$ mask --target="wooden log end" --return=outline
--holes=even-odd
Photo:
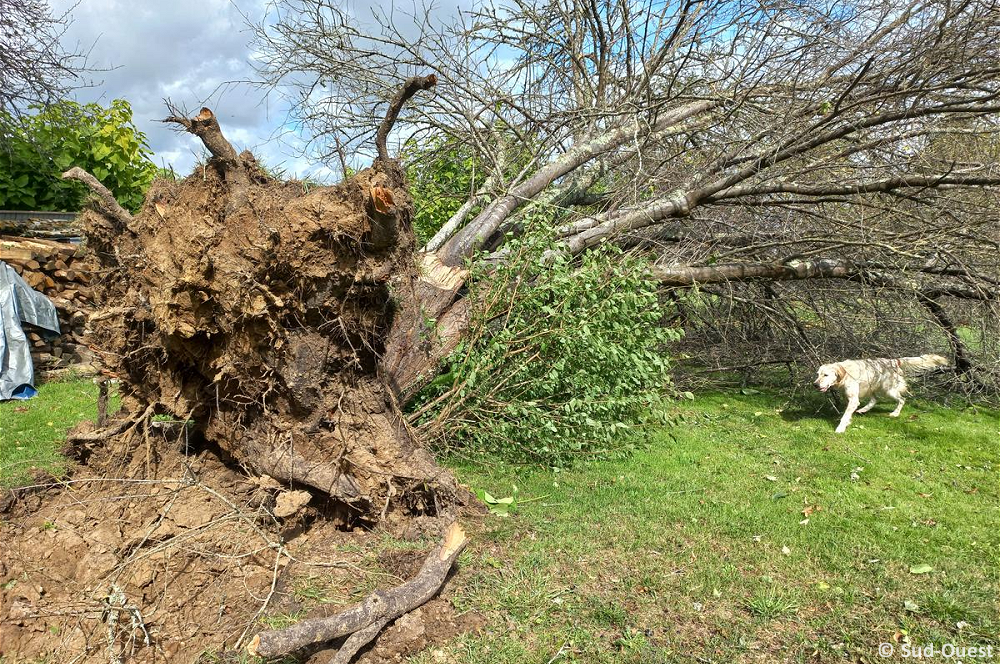
[[[445,539],[439,555],[440,560],[444,561],[455,555],[455,553],[464,547],[467,541],[467,537],[463,528],[457,522],[453,522],[449,527],[445,535]]]

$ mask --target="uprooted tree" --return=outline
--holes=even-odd
[[[505,243],[529,230],[525,212],[543,209],[558,250],[574,256],[607,241],[642,248],[656,264],[651,276],[673,290],[692,287],[721,296],[698,331],[710,330],[713,349],[733,341],[719,319],[734,318],[752,328],[765,321],[788,331],[792,349],[761,348],[775,328],[748,332],[743,350],[754,362],[769,361],[789,350],[811,359],[828,352],[897,352],[921,341],[899,335],[929,325],[951,344],[958,371],[1000,385],[995,323],[1000,293],[996,213],[1000,180],[997,121],[1000,104],[996,6],[988,1],[892,3],[874,0],[842,4],[728,1],[665,3],[590,1],[483,3],[450,21],[431,11],[411,17],[389,11],[363,23],[323,1],[285,0],[257,31],[259,70],[266,81],[284,91],[314,133],[315,154],[337,164],[368,135],[364,102],[388,98],[404,72],[427,66],[440,78],[439,94],[401,118],[417,155],[422,137],[438,140],[431,159],[447,149],[466,156],[474,169],[435,236],[422,249],[422,262],[450,267],[452,286],[424,308],[442,330],[423,364],[412,357],[400,381],[405,396],[458,341],[468,302],[454,295],[467,259],[503,260]],[[878,316],[898,320],[895,338],[861,335]],[[981,328],[979,366],[975,367],[959,327]],[[839,345],[816,337],[817,321],[843,321]],[[856,318],[858,295],[881,306]],[[333,117],[324,112],[334,101],[347,114]]]
[[[395,96],[375,138],[379,155],[371,166],[333,187],[311,187],[268,177],[249,152],[238,154],[207,107],[193,118],[173,107],[167,121],[198,137],[212,157],[185,181],[156,181],[138,212],[131,215],[93,175],[76,166],[63,176],[84,183],[94,195],[83,226],[100,275],[93,285],[103,308],[91,317],[91,340],[108,373],[120,380],[121,410],[109,418],[104,384],[96,423],[84,423],[69,434],[67,450],[84,463],[63,489],[24,507],[23,518],[0,524],[0,579],[15,578],[0,589],[0,655],[74,657],[88,661],[157,661],[160,654],[192,661],[202,649],[243,648],[265,657],[335,648],[330,661],[346,663],[390,623],[436,596],[467,540],[455,521],[467,497],[449,471],[438,467],[401,415],[395,369],[425,331],[419,303],[433,273],[420,274],[413,258],[412,205],[401,165],[387,154],[386,136],[406,100],[436,83],[434,75],[408,79]],[[425,534],[445,536],[407,583],[374,593],[354,607],[283,629],[262,627],[258,620],[274,598],[284,565],[337,565],[298,559],[285,537],[317,522],[319,529],[364,530],[377,524],[404,529],[419,522]],[[37,528],[47,528],[53,540],[45,551],[27,543]],[[157,419],[179,425],[157,435]],[[0,510],[8,512],[18,504],[5,494]],[[329,556],[329,544],[320,537],[321,557]],[[84,504],[99,506],[88,513],[75,508]]]
[[[301,184],[277,182],[265,174],[249,153],[237,154],[208,108],[191,118],[176,112],[166,119],[198,137],[213,156],[202,173],[182,181],[157,181],[139,213],[131,216],[94,177],[76,167],[63,176],[84,182],[96,195],[96,209],[85,215],[85,233],[103,274],[97,288],[105,309],[93,319],[93,341],[109,371],[122,380],[122,414],[110,429],[76,432],[71,442],[112,446],[128,440],[131,428],[157,414],[195,422],[196,434],[220,448],[223,454],[256,473],[312,489],[346,507],[351,521],[373,524],[392,512],[436,515],[453,507],[459,495],[453,477],[439,468],[406,427],[383,360],[391,339],[405,340],[420,320],[414,310],[419,277],[413,260],[412,207],[400,165],[386,154],[384,137],[406,99],[435,83],[434,76],[410,79],[399,92],[380,130],[379,155],[373,166],[338,185],[305,190]],[[124,449],[116,456],[125,467],[134,450]],[[139,465],[149,463],[144,451],[136,456]]]

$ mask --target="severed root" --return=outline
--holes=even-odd
[[[372,640],[386,624],[426,603],[440,590],[453,564],[468,542],[462,528],[455,522],[449,526],[442,544],[429,554],[417,575],[400,586],[384,591],[375,591],[359,604],[333,616],[302,621],[284,629],[264,631],[256,635],[246,647],[250,655],[268,658],[283,656],[309,645],[328,641],[351,634],[329,664],[347,664],[359,650]]]
[[[437,84],[437,77],[433,74],[425,76],[415,76],[407,79],[391,101],[385,117],[380,125],[376,135],[376,146],[379,159],[385,161],[389,160],[386,144],[389,134],[405,102],[420,90],[427,90]]]

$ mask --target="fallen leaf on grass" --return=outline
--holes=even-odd
[[[774,482],[775,482],[779,479],[775,476],[771,475],[766,475],[764,478],[769,481]]]
[[[911,612],[919,612],[920,608],[918,604],[911,600],[904,600],[904,609]]]
[[[920,564],[909,567],[910,574],[925,574],[931,572],[933,569],[933,567],[927,564]]]
[[[476,489],[474,493],[487,507],[493,515],[504,517],[508,516],[512,509],[516,507],[516,501],[514,496],[502,498],[496,498],[484,490]]]
[[[783,546],[781,550],[782,554],[788,556],[791,552],[790,548],[786,545],[784,546]]]

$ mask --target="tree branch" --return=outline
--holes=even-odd
[[[467,258],[517,209],[532,199],[557,179],[569,173],[598,156],[606,153],[639,133],[643,135],[655,131],[659,131],[717,107],[720,102],[703,100],[684,105],[661,114],[652,126],[641,130],[635,124],[629,124],[610,131],[577,145],[535,172],[532,176],[486,208],[447,242],[438,253],[442,262],[448,265],[458,265]]]
[[[904,176],[848,185],[827,184],[823,185],[810,185],[788,182],[763,185],[751,185],[724,190],[704,199],[706,203],[739,197],[786,193],[808,196],[843,196],[885,192],[906,188],[932,188],[950,185],[969,186],[993,186],[1000,185],[1000,177],[949,175],[945,174],[930,176]]]

